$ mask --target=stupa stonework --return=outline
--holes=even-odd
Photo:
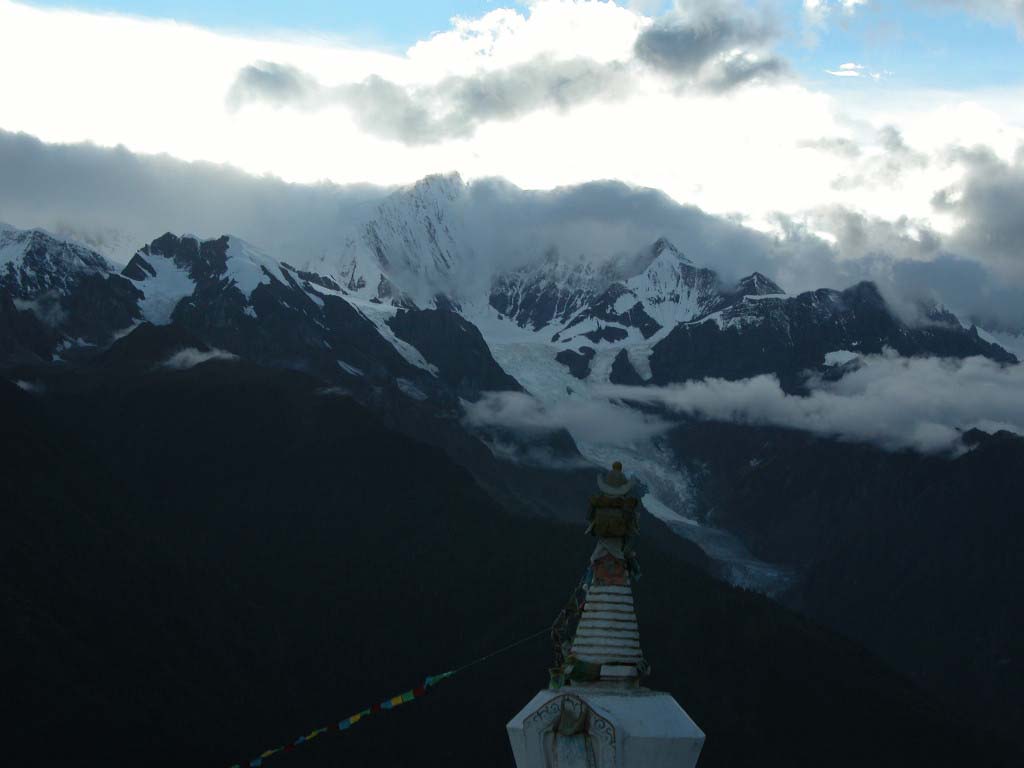
[[[691,768],[696,764],[706,736],[670,694],[649,690],[639,684],[650,669],[642,653],[632,585],[639,572],[632,542],[638,533],[639,501],[630,495],[633,484],[623,474],[617,461],[607,476],[597,478],[601,493],[591,498],[588,532],[598,539],[586,576],[553,630],[558,658],[551,674],[551,688],[541,691],[506,725],[517,768]],[[571,641],[562,632],[578,618]]]

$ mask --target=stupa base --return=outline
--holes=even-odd
[[[542,690],[506,725],[517,768],[674,768],[694,768],[705,740],[704,734],[670,694],[636,687],[627,688],[617,683],[602,683],[574,684],[558,690]]]

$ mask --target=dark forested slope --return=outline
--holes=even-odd
[[[32,396],[0,380],[2,474],[0,528],[0,676],[19,765],[92,764],[229,765],[360,709],[369,703],[538,630],[550,622],[583,569],[591,544],[580,527],[506,514],[442,453],[389,430],[351,399],[321,393],[318,382],[298,373],[265,370],[242,362],[211,362],[186,371],[96,372],[40,379]],[[654,667],[652,685],[671,691],[709,735],[701,766],[1019,764],[1019,756],[970,728],[862,649],[759,596],[723,585],[654,544],[662,529],[649,525],[641,548],[645,572],[637,594],[646,652]],[[445,683],[422,700],[273,760],[280,765],[512,765],[503,725],[545,681],[551,650],[541,639]]]

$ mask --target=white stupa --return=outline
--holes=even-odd
[[[598,537],[589,572],[582,586],[583,606],[564,664],[552,674],[552,687],[539,693],[506,725],[517,768],[694,768],[706,736],[671,695],[642,687],[639,682],[648,668],[642,652],[634,604],[631,574],[634,570],[631,543],[637,532],[638,503],[627,495],[632,487],[617,462],[610,474],[598,480],[602,494],[591,498],[591,524],[587,531]]]

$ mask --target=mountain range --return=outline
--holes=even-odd
[[[602,260],[539,246],[501,271],[470,247],[461,179],[432,176],[379,202],[326,252],[299,260],[226,234],[212,238],[166,233],[139,247],[126,264],[47,232],[0,226],[0,364],[26,404],[35,399],[93,453],[123,455],[117,429],[76,414],[86,408],[115,420],[112,403],[128,395],[156,409],[181,381],[198,388],[180,408],[189,419],[210,412],[204,375],[237,392],[240,401],[258,400],[262,419],[274,406],[257,395],[274,376],[297,376],[316,397],[341,398],[388,433],[438,452],[509,519],[577,521],[597,468],[619,457],[640,477],[655,527],[647,547],[695,572],[762,592],[865,645],[947,707],[963,700],[974,721],[1012,735],[1024,719],[1009,703],[1019,691],[1021,624],[1002,610],[972,612],[974,645],[950,631],[940,643],[920,620],[939,621],[929,585],[955,597],[952,611],[1008,599],[997,587],[1013,550],[1017,518],[999,514],[1020,492],[969,493],[988,466],[1014,466],[1022,440],[1011,434],[966,433],[955,455],[926,457],[754,425],[729,425],[674,415],[664,409],[602,394],[614,386],[658,388],[711,379],[738,381],[768,374],[791,396],[807,394],[808,376],[841,381],[867,356],[887,354],[905,358],[984,358],[1005,367],[1019,363],[1012,353],[941,306],[921,305],[910,319],[869,282],[790,295],[770,277],[757,272],[733,280],[693,260],[657,232],[630,252]],[[961,509],[938,501],[973,498],[977,508],[958,522],[963,540],[985,540],[984,557],[942,546],[938,530],[914,543],[914,521],[935,513],[947,527]],[[529,400],[547,414],[568,408],[581,417],[543,424],[474,418],[498,393],[516,408]],[[881,632],[871,626],[886,582],[907,584],[898,603],[887,604],[900,631]],[[907,576],[900,548],[926,558],[941,550],[954,568]],[[824,463],[846,470],[841,516],[822,480]],[[618,420],[664,420],[670,430],[616,437]],[[951,675],[948,667],[964,653],[981,654],[968,671]],[[946,485],[941,499],[921,494],[940,477]],[[909,472],[920,494],[895,493]],[[314,428],[305,423],[277,425],[282,434]],[[154,441],[171,426],[154,416]],[[131,469],[134,477],[162,470],[156,464]],[[964,570],[977,575],[966,589],[956,578]],[[182,463],[183,449],[172,460],[183,471],[206,471]],[[301,483],[302,471],[292,466],[287,479]],[[239,439],[250,450],[257,433]],[[208,476],[199,487],[218,487]]]

